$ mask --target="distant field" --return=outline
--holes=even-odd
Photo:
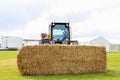
[[[36,75],[32,76],[24,76],[20,74],[17,68],[16,61],[16,56],[18,52],[19,51],[0,51],[0,80],[120,80],[120,52],[118,53],[108,53],[107,56],[108,65],[107,66],[107,71],[106,73],[90,74],[86,74],[70,75],[45,75],[47,76],[43,75],[35,76]]]

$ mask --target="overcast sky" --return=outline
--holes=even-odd
[[[48,32],[48,26],[50,22],[56,21],[61,22],[59,21],[65,22],[63,21],[70,22],[72,29],[73,37],[74,41],[76,39],[80,40],[81,38],[98,36],[102,36],[112,42],[118,43],[119,42],[120,44],[120,0],[0,0],[0,35],[11,36],[21,36],[25,38],[40,39],[40,33],[43,32]]]

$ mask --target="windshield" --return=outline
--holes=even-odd
[[[67,39],[68,41],[69,39],[68,30],[69,29],[64,26],[66,25],[55,25],[53,28],[53,40],[56,40],[54,41],[58,40],[62,41]]]

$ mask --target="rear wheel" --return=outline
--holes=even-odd
[[[78,41],[70,41],[70,44],[73,45],[78,45],[79,44]]]

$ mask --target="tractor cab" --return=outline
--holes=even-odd
[[[49,33],[51,37],[50,41],[52,41],[56,43],[61,43],[59,44],[65,43],[63,42],[69,43],[70,39],[70,32],[69,23],[51,23],[49,27],[49,31],[50,29]]]
[[[41,34],[41,37],[40,44],[78,44],[78,41],[71,41],[71,35],[72,37],[71,32],[71,30],[69,24],[70,23],[64,23],[52,22],[49,26],[48,30],[48,34],[44,33]]]

